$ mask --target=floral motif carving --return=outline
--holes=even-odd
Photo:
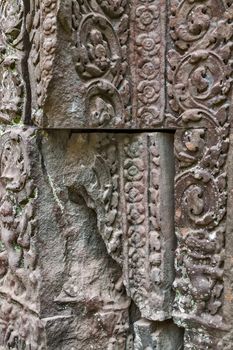
[[[195,349],[210,349],[221,348],[220,341],[221,337],[220,332],[227,330],[224,315],[224,272],[226,221],[227,187],[227,174],[226,161],[228,152],[230,123],[229,112],[230,97],[232,85],[232,38],[233,30],[231,5],[220,1],[185,1],[173,2],[171,10],[170,27],[170,33],[174,46],[168,53],[169,68],[168,73],[168,94],[170,98],[170,105],[173,115],[167,118],[168,124],[177,129],[175,139],[176,167],[176,233],[178,240],[178,246],[176,254],[176,272],[177,276],[174,285],[176,296],[174,306],[174,316],[177,323],[185,327],[185,347]],[[213,336],[213,329],[219,330]]]
[[[106,246],[108,253],[121,267],[124,283],[128,294],[134,301],[141,311],[143,316],[153,320],[163,320],[170,316],[170,311],[169,301],[172,293],[171,289],[172,277],[168,272],[171,268],[172,261],[167,258],[174,247],[169,232],[165,232],[162,217],[161,193],[162,189],[161,180],[159,137],[152,134],[122,135],[104,135],[90,136],[90,143],[96,145],[92,160],[89,164],[84,163],[78,167],[78,172],[68,180],[69,193],[77,193],[84,198],[86,205],[96,212],[98,230]],[[170,211],[167,205],[167,216]]]
[[[81,78],[88,79],[102,77],[107,77],[110,81],[117,80],[120,72],[121,50],[115,32],[114,32],[110,22],[104,17],[100,15],[92,14],[83,19],[83,20],[80,24],[80,28],[78,33],[77,46],[78,47],[76,60],[76,69]]]
[[[133,5],[132,12],[132,18],[136,24],[131,26],[134,33],[135,38],[132,42],[132,49],[134,53],[133,61],[135,65],[132,69],[132,78],[135,86],[134,99],[135,110],[133,112],[136,117],[136,124],[140,127],[150,127],[161,126],[164,118],[164,73],[162,68],[165,54],[164,51],[164,40],[163,36],[164,30],[163,13],[165,10],[163,2],[157,3],[154,1],[144,1],[142,5],[142,1],[138,1]]]
[[[87,117],[87,121],[94,127],[106,127],[113,124],[116,126],[122,125],[124,117],[122,100],[120,95],[116,88],[111,84],[106,81],[102,80],[89,85],[86,101],[85,109]]]
[[[124,199],[126,211],[126,216],[125,249],[127,249],[127,267],[125,272],[127,280],[126,286],[129,294],[139,308],[143,316],[148,319],[157,320],[163,320],[170,317],[170,309],[168,300],[171,300],[172,296],[171,289],[167,288],[167,294],[165,291],[167,284],[172,284],[172,277],[168,275],[168,265],[171,272],[171,266],[167,258],[173,248],[172,242],[172,238],[167,236],[164,227],[162,223],[161,212],[162,205],[161,200],[162,187],[161,180],[162,176],[160,164],[161,157],[159,137],[152,134],[142,135],[125,138],[124,145]]]

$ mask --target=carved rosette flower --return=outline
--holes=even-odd
[[[138,86],[138,97],[142,103],[143,102],[145,105],[149,105],[151,104],[157,100],[159,96],[159,90],[160,86],[159,85],[159,81],[156,86],[154,83],[146,81],[141,81]]]
[[[140,124],[142,125],[146,125],[155,126],[158,124],[159,116],[160,116],[160,112],[157,107],[151,106],[147,107],[143,107],[138,110],[138,116],[139,120],[141,120]]]
[[[146,4],[148,5],[143,5],[138,7],[136,10],[136,19],[138,27],[139,28],[142,30],[153,30],[153,26],[155,21],[158,17],[159,15],[158,8],[154,5],[150,5]]]
[[[161,39],[158,34],[154,33],[149,33],[149,35],[147,34],[140,34],[136,39],[137,47],[137,51],[144,57],[146,52],[149,56],[153,56],[158,54],[159,52],[159,48],[158,44],[160,43]]]

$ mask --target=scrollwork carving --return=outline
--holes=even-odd
[[[121,125],[124,118],[124,107],[119,93],[116,88],[105,80],[104,80],[91,84],[88,89],[86,100],[86,115],[88,116],[89,124],[95,127],[104,127],[112,125],[115,126]]]
[[[174,308],[174,315],[177,322],[185,327],[185,347],[196,349],[206,348],[213,349],[218,348],[221,331],[227,331],[224,314],[224,265],[226,221],[227,187],[227,172],[226,161],[228,152],[230,124],[229,107],[231,101],[232,77],[231,57],[232,47],[232,16],[231,5],[221,1],[185,1],[172,3],[170,23],[171,30],[170,35],[173,40],[174,47],[168,53],[169,68],[168,73],[168,94],[170,98],[169,105],[174,114],[167,118],[169,124],[177,129],[175,139],[176,169],[176,233],[178,240],[178,246],[176,256],[176,271],[177,275],[174,285],[176,292]],[[219,330],[213,336],[213,329]]]
[[[182,50],[186,50],[200,42],[203,37],[207,34],[208,30],[212,28],[213,22],[213,18],[215,21],[220,20],[225,10],[224,2],[220,0],[218,1],[211,0],[199,1],[192,1],[185,0],[178,2],[179,1],[174,1],[172,6],[170,22],[171,30],[171,35],[177,47]]]

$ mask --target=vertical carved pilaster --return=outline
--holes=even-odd
[[[31,106],[32,108],[30,117],[32,119],[35,125],[43,126],[43,109],[47,94],[48,87],[53,75],[55,50],[56,50],[57,28],[57,22],[58,0],[52,0],[48,1],[44,0],[38,1],[31,0],[28,11],[27,16],[26,28],[29,36],[29,40],[27,50],[29,50],[28,55],[28,69],[30,78],[29,81],[31,93]]]
[[[143,316],[153,320],[163,320],[171,317],[172,292],[171,288],[174,277],[173,264],[173,252],[175,245],[175,237],[173,231],[173,200],[172,193],[173,175],[172,146],[172,135],[150,134],[139,134],[129,135],[89,138],[96,148],[91,168],[85,165],[78,167],[78,175],[70,178],[70,193],[75,192],[82,194],[91,208],[95,208],[97,215],[97,223],[100,234],[105,242],[108,253],[117,261],[123,270],[123,278],[128,294],[134,301],[139,308]]]
[[[127,227],[125,239],[126,273],[126,283],[128,292],[139,308],[143,317],[154,320],[163,320],[170,317],[172,298],[171,286],[174,276],[172,251],[175,246],[172,223],[173,212],[172,205],[172,178],[173,174],[172,151],[172,142],[168,135],[164,136],[160,134],[148,134],[126,138],[124,142],[123,151],[124,180],[125,206]]]
[[[176,166],[176,232],[178,240],[178,246],[176,256],[176,270],[177,276],[174,285],[176,292],[174,308],[174,314],[177,324],[185,327],[185,349],[216,349],[222,348],[221,339],[222,335],[221,331],[227,331],[223,309],[225,303],[224,274],[226,223],[227,184],[226,159],[228,154],[230,121],[229,106],[231,102],[232,60],[232,10],[229,3],[218,1],[191,2],[190,1],[171,2],[170,27],[170,35],[173,40],[172,47],[168,53],[168,58],[170,66],[168,74],[170,105],[172,123],[177,129],[175,138]]]
[[[0,142],[0,246],[0,343],[5,348],[22,348],[29,347],[32,349],[45,349],[45,336],[42,322],[39,316],[40,307],[39,298],[40,276],[39,268],[37,262],[37,234],[38,230],[35,209],[35,200],[37,196],[37,189],[31,176],[31,168],[29,159],[30,145],[30,139],[35,136],[32,130],[27,130],[13,128],[1,135]]]
[[[130,65],[132,76],[132,87],[134,88],[133,101],[133,118],[135,118],[136,126],[142,128],[163,127],[165,103],[165,51],[166,3],[164,0],[158,1],[138,1],[132,1],[131,8],[131,20],[130,24],[131,28],[130,42],[131,48]]]

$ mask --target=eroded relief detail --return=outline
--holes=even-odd
[[[30,175],[30,167],[27,150],[26,140],[32,136],[32,131],[26,131],[15,129],[2,134],[0,141],[0,150],[1,154],[0,163],[0,227],[1,231],[0,236],[0,307],[0,344],[7,349],[13,348],[20,349],[24,348],[39,349],[45,349],[45,341],[42,322],[39,318],[38,290],[40,281],[40,276],[37,264],[37,260],[35,236],[38,229],[34,211],[34,202],[37,192]]]
[[[174,285],[176,295],[173,314],[178,324],[186,327],[185,342],[185,349],[222,349],[221,332],[228,330],[224,318],[223,307],[225,302],[224,281],[225,237],[226,231],[227,175],[226,162],[229,144],[230,116],[229,112],[231,99],[232,65],[232,4],[219,1],[190,2],[186,1],[172,2],[170,20],[170,33],[174,47],[167,53],[170,66],[168,74],[170,104],[170,108],[173,112],[170,124],[177,128],[175,140],[176,164],[176,232],[178,240],[178,246],[176,254],[176,271],[177,275]]]
[[[21,63],[23,55],[23,20],[24,10],[23,1],[9,1],[1,0],[0,5],[0,16],[1,20],[0,27],[0,121],[5,124],[18,123],[22,116],[24,101],[24,85],[22,76]]]
[[[162,320],[170,317],[170,308],[172,297],[171,288],[169,290],[169,278],[171,283],[173,276],[167,272],[172,270],[172,259],[167,259],[167,254],[171,254],[174,244],[172,240],[173,234],[169,230],[170,237],[166,236],[162,216],[161,201],[162,189],[161,178],[167,173],[160,174],[160,147],[159,140],[151,134],[125,137],[99,137],[96,148],[97,153],[94,157],[92,169],[82,165],[78,172],[77,178],[73,179],[74,183],[70,185],[70,189],[83,195],[88,206],[96,211],[98,230],[106,245],[108,253],[119,263],[123,272],[123,279],[125,283],[128,295],[132,298],[141,311],[143,316],[155,320]],[[166,215],[172,215],[168,206]]]

